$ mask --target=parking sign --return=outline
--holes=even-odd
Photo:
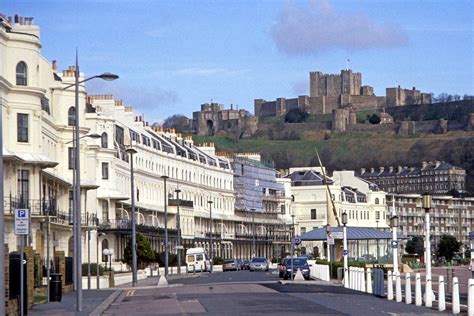
[[[17,235],[28,235],[29,233],[29,210],[27,209],[15,209],[14,232]]]

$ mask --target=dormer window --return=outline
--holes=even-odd
[[[22,61],[18,63],[16,67],[16,85],[26,86],[27,84],[27,66],[25,62]]]

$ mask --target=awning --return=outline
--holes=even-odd
[[[392,232],[387,231],[383,231],[371,228],[353,227],[347,227],[347,240],[381,240],[379,239],[388,240],[392,240]],[[300,239],[304,241],[327,241],[327,234],[325,226],[324,228],[315,229],[308,232],[302,235]],[[343,227],[331,227],[330,230],[332,232],[343,232]],[[402,239],[404,238],[398,235],[398,239]]]
[[[116,190],[103,188],[100,188],[97,193],[97,198],[101,199],[120,200],[127,200],[131,197],[126,195]]]
[[[69,180],[69,179],[61,177],[55,174],[53,170],[42,170],[42,173],[45,177],[50,178],[56,181],[61,183],[62,185],[69,186],[69,187],[73,185],[72,184]]]
[[[45,155],[36,153],[15,153],[16,156],[20,158],[23,162],[23,163],[39,165],[43,168],[48,168],[57,166],[59,163],[50,159],[50,158]]]

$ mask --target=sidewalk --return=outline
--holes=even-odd
[[[53,315],[51,316],[60,315],[89,315],[101,305],[108,307],[116,298],[120,294],[121,290],[113,289],[106,289],[102,290],[83,290],[83,312],[76,312],[76,292],[70,292],[64,295],[61,302],[53,302],[34,305],[32,309],[27,314],[35,316],[44,315]]]

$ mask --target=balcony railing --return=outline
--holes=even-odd
[[[26,199],[18,198],[10,196],[6,196],[4,199],[4,209],[6,214],[14,214],[15,209],[30,209],[30,216],[45,216],[49,215],[55,217],[58,211],[57,203],[56,199],[45,199],[41,200],[35,199]]]
[[[108,220],[100,222],[98,226],[99,231],[115,231],[125,233],[131,232],[131,221],[127,219],[118,219],[114,220]],[[141,224],[136,224],[136,228],[137,232],[148,233],[154,233],[160,235],[164,235],[165,230],[164,227],[161,227],[147,223],[139,223]],[[168,234],[173,235],[177,235],[177,230],[168,228]]]

